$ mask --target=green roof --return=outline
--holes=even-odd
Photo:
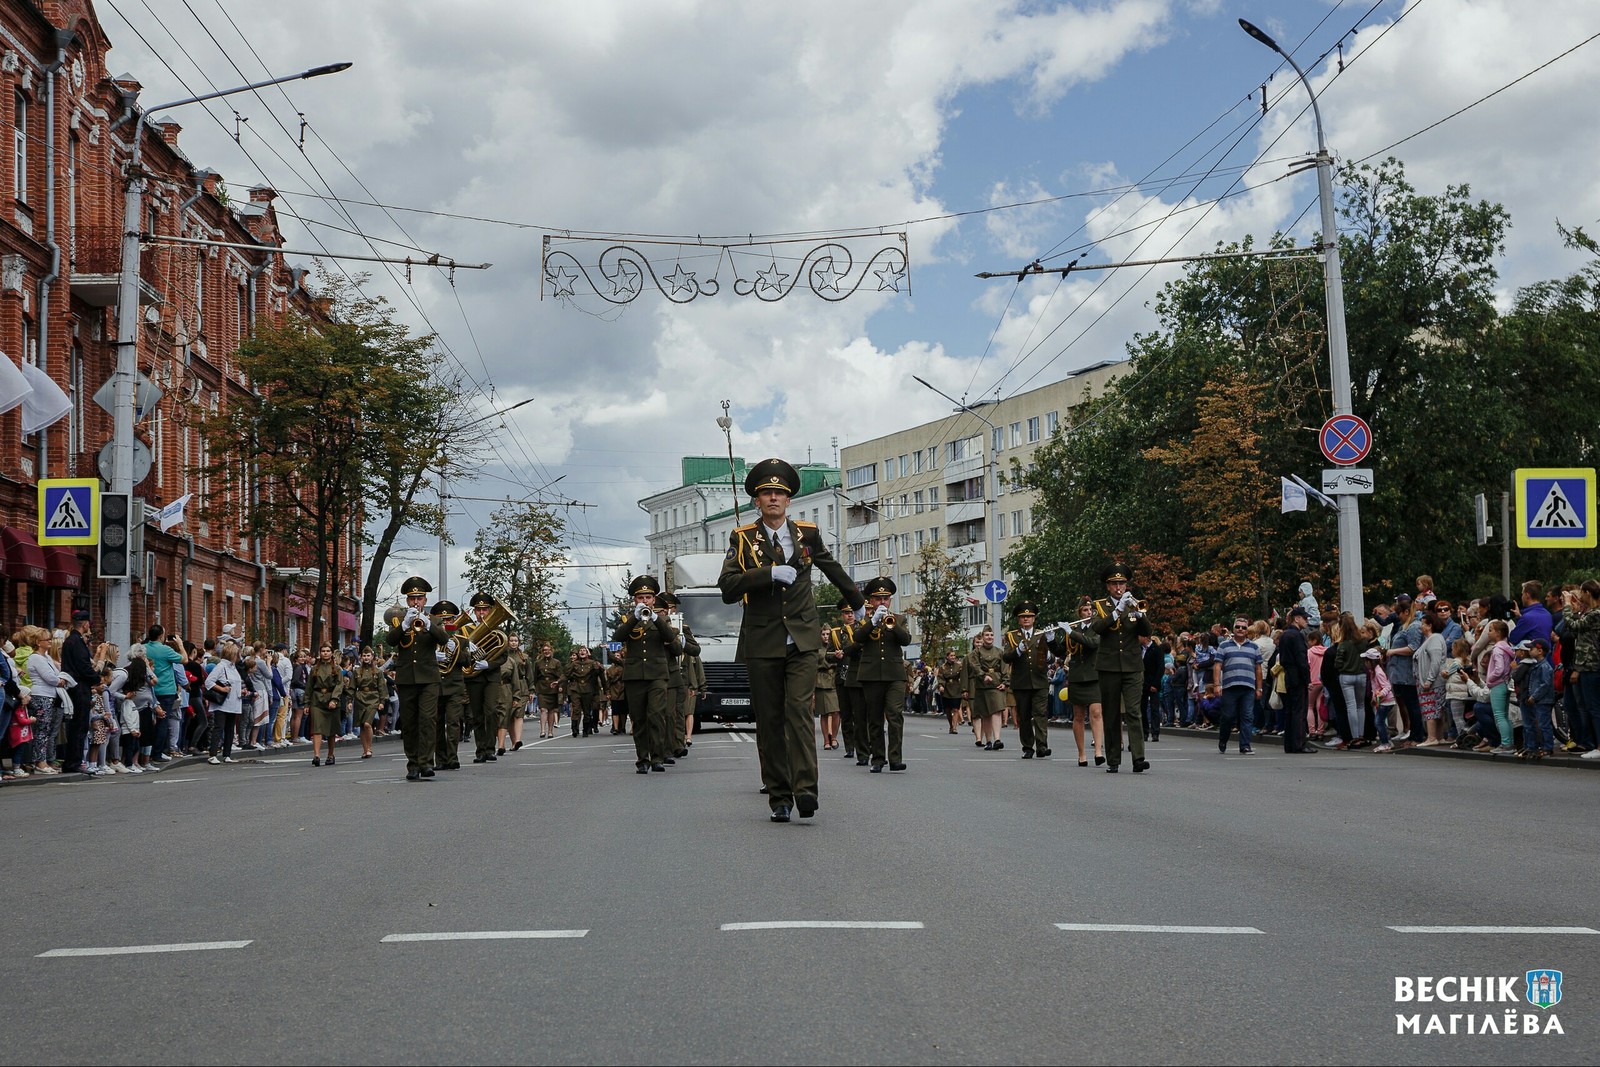
[[[797,467],[801,480],[799,496],[803,497],[820,491],[841,485],[839,468],[821,464],[808,464]],[[734,509],[730,508],[707,516],[704,521],[712,521],[734,513]],[[741,515],[753,516],[755,513],[749,507],[741,504]],[[722,468],[726,473],[726,460]]]
[[[729,465],[727,456],[686,456],[681,458],[682,485],[686,486],[711,481],[720,481],[727,480],[729,476]],[[733,460],[738,479],[741,483],[747,468],[746,459],[736,456]]]

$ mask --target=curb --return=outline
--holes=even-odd
[[[1540,761],[1525,761],[1515,757],[1488,752],[1483,753],[1446,747],[1412,747],[1385,754],[1389,755],[1455,759],[1524,767],[1538,765],[1594,771],[1600,771],[1600,760],[1582,760],[1577,755],[1559,752],[1553,756]],[[1161,733],[1172,733],[1179,736],[1201,738],[1216,736],[1217,731],[1180,727],[1163,727]],[[1339,752],[1343,750],[1329,750],[1319,745],[1319,752]],[[1372,754],[1371,749],[1360,750]]]

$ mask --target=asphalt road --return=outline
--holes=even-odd
[[[1165,737],[1147,775],[1079,768],[1059,733],[1055,760],[1020,762],[1016,746],[986,754],[929,718],[907,728],[908,773],[873,774],[825,751],[818,817],[781,826],[768,822],[750,733],[711,731],[668,773],[636,776],[624,738],[558,739],[426,783],[405,783],[398,749],[316,770],[302,757],[0,790],[14,907],[0,966],[7,1052],[20,1062],[1125,1063],[1593,1063],[1600,1059],[1597,777],[1569,769],[1336,753],[1221,757],[1212,738]],[[1563,1001],[1550,1010],[1503,1003],[1396,1005],[1397,976],[1516,976],[1543,966],[1564,971]],[[1560,1022],[1565,1035],[1468,1035],[1465,1026],[1509,1009]],[[1458,1036],[1397,1034],[1396,1013],[1422,1012],[1461,1013]],[[1524,929],[1520,932],[1399,932],[1390,928],[1464,925]],[[183,951],[76,952],[182,945]]]

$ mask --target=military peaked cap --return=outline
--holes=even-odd
[[[642,592],[648,592],[652,594],[659,594],[660,588],[658,580],[650,575],[639,575],[632,580],[628,586],[629,595],[636,595]]]
[[[1118,562],[1107,565],[1101,572],[1101,579],[1103,583],[1109,583],[1115,581],[1126,582],[1131,580],[1131,569],[1122,563]]]
[[[406,596],[431,593],[432,589],[431,585],[423,578],[419,576],[411,576],[402,584],[401,593]]]
[[[879,576],[869,580],[862,585],[861,590],[864,596],[869,597],[877,595],[892,595],[896,593],[897,589],[896,585],[892,579],[886,576]]]
[[[460,613],[460,609],[455,603],[448,600],[441,600],[433,605],[429,610],[430,615],[436,617],[457,617]]]
[[[745,486],[748,496],[755,497],[765,489],[778,489],[793,497],[800,489],[800,475],[794,466],[780,458],[769,458],[760,461],[750,468],[745,479]]]
[[[1027,600],[1021,600],[1015,607],[1013,611],[1014,617],[1019,617],[1023,615],[1032,615],[1037,616],[1038,612],[1034,602]]]
[[[471,607],[492,607],[497,603],[494,597],[484,592],[478,592],[472,596],[469,602]]]

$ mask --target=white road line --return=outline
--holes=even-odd
[[[529,930],[440,932],[393,934],[384,936],[379,943],[395,943],[482,940],[557,939],[584,938],[589,931],[585,929],[573,930]]]
[[[848,920],[790,920],[783,921],[743,922],[721,924],[719,930],[727,932],[784,929],[886,929],[902,930],[923,929],[921,921],[870,921]]]
[[[304,772],[276,772],[260,774],[243,775],[238,777],[251,779],[270,778],[287,777],[298,776]]]
[[[530,763],[520,764],[524,767],[541,767],[563,765],[570,765],[575,761],[541,761],[534,763]]]
[[[35,958],[81,957],[183,952],[234,949],[241,949],[251,944],[251,940],[161,944],[156,945],[53,949],[39,954]]]
[[[1553,926],[1387,926],[1389,930],[1400,933],[1425,934],[1486,934],[1535,935],[1542,934],[1565,935],[1581,934],[1588,935],[1600,934],[1600,930],[1581,926],[1567,927]]]
[[[1189,934],[1243,934],[1260,935],[1262,931],[1253,927],[1121,924],[1097,924],[1055,923],[1059,930],[1071,932],[1160,933]]]
[[[162,778],[158,778],[151,784],[176,784],[181,783],[202,781],[202,778],[180,778],[176,779]]]

